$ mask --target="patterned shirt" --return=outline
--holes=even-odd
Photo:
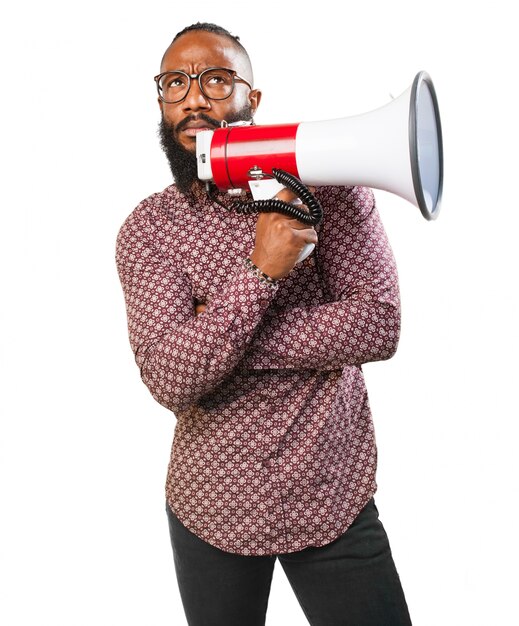
[[[319,241],[313,253],[273,287],[260,280],[244,263],[254,247],[256,215],[240,216],[209,200],[201,188],[190,199],[172,185],[141,202],[122,225],[117,239],[116,260],[126,302],[130,343],[143,380],[156,400],[175,414],[176,423],[166,483],[166,500],[183,525],[203,540],[223,550],[244,555],[273,555],[330,543],[346,530],[376,491],[377,448],[361,363],[391,358],[396,349],[401,325],[397,268],[370,189],[359,187],[319,187],[315,193],[323,207],[323,220],[317,227]],[[194,300],[208,303],[205,312],[195,316]],[[220,201],[230,204],[226,194],[218,193]]]

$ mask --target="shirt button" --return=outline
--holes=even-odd
[[[262,462],[262,464],[265,468],[269,468],[272,467],[273,463],[273,460],[270,458],[266,459],[265,458]]]

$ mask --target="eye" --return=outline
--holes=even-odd
[[[176,90],[184,88],[187,86],[187,78],[181,74],[170,74],[164,76],[162,82],[162,86],[164,90],[172,89]]]
[[[208,72],[204,74],[202,79],[204,86],[209,87],[219,87],[226,86],[232,84],[232,78],[229,73],[224,70],[214,70]]]
[[[215,74],[210,74],[206,79],[206,84],[216,85],[221,84],[225,84],[225,79],[223,76]]]
[[[181,87],[186,84],[186,80],[183,76],[182,78],[176,77],[177,78],[172,78],[168,83],[168,87]]]

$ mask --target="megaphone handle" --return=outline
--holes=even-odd
[[[249,181],[249,186],[254,200],[264,200],[273,198],[278,192],[286,187],[273,179],[264,179],[260,180]],[[311,243],[310,244],[306,244],[297,259],[296,263],[299,263],[306,259],[312,252],[316,245]],[[301,199],[297,198],[291,204],[302,204]]]
[[[267,200],[271,199],[280,191],[286,187],[273,178],[264,178],[266,179],[254,180],[249,180],[249,186],[254,200]]]
[[[296,263],[300,263],[304,260],[311,254],[315,247],[315,244],[311,243],[305,245],[305,246],[298,257]]]
[[[305,245],[297,259],[296,263],[300,263],[304,260],[311,254],[315,247],[315,244],[311,243]],[[296,205],[303,204],[301,200],[298,198],[296,198],[290,203]]]

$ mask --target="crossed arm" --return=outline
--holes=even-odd
[[[277,311],[271,306],[277,290],[263,284],[244,267],[238,266],[223,290],[204,307],[193,302],[190,279],[159,252],[151,233],[142,238],[142,229],[129,218],[120,231],[117,244],[117,264],[126,302],[130,342],[143,380],[156,400],[176,413],[188,407],[217,386],[237,367],[248,369],[339,369],[346,365],[389,358],[397,348],[400,323],[398,283],[394,259],[371,196],[363,198],[362,219],[348,219],[359,199],[350,197],[342,200],[346,205],[331,208],[321,231],[316,251],[326,289],[333,301],[318,306]],[[131,246],[137,228],[141,237],[138,252]]]

